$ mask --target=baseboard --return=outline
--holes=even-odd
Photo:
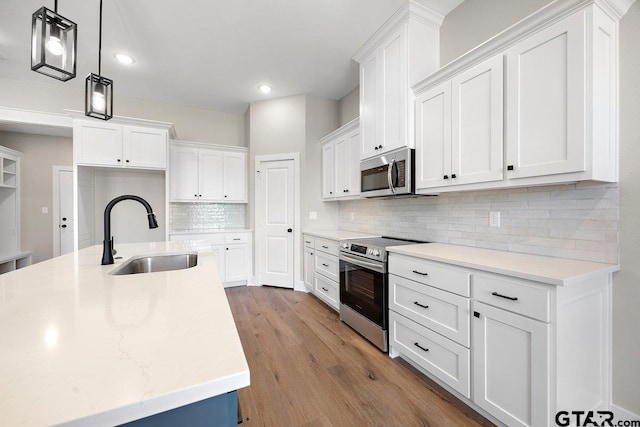
[[[309,292],[308,288],[305,286],[304,281],[300,280],[295,280],[294,283],[294,290],[296,291],[305,292]]]
[[[611,409],[614,414],[614,419],[623,421],[632,420],[640,420],[640,415],[635,414],[615,404],[611,404]]]

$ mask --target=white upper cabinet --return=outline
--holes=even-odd
[[[588,181],[616,182],[618,178],[618,67],[617,16],[608,14],[594,2],[587,2],[577,11],[575,2],[554,2],[414,85],[416,124],[416,190],[420,193]]]
[[[402,147],[414,147],[413,97],[409,84],[417,77],[435,71],[439,63],[438,51],[439,37],[439,27],[443,19],[415,2],[408,2],[387,21],[355,55],[354,59],[360,63],[360,107],[361,141],[359,157],[364,159]]]
[[[247,203],[247,156],[246,149],[194,143],[182,143],[177,141],[172,143],[170,150],[170,200],[174,202],[224,202]]]
[[[416,190],[503,180],[503,122],[502,118],[503,104],[503,56],[498,55],[429,90],[416,95]]]
[[[158,127],[151,127],[116,123],[118,122],[101,122],[85,120],[74,120],[74,163],[84,165],[146,169],[166,169],[167,163],[167,151],[169,132],[167,124],[162,124]]]
[[[321,139],[322,145],[322,200],[339,200],[347,198],[357,198],[360,193],[360,170],[359,166],[360,158],[360,135],[359,120],[355,119]]]

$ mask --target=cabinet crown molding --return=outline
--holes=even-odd
[[[170,142],[170,146],[190,147],[193,148],[207,149],[225,151],[232,152],[242,152],[247,153],[249,148],[245,147],[234,146],[219,144],[214,144],[198,142],[191,141],[187,141],[171,139]]]
[[[140,126],[144,127],[164,129],[168,131],[169,139],[175,139],[177,136],[173,123],[143,119],[120,116],[115,116],[108,122],[114,124],[125,125]],[[104,121],[88,118],[83,112],[75,110],[69,110],[65,109],[64,111],[74,120],[80,120],[94,122],[102,122]]]
[[[357,129],[358,129],[359,125],[359,116],[344,125],[328,134],[321,138],[320,137],[320,142],[323,143],[330,139]]]
[[[417,82],[412,87],[413,92],[417,95],[467,69],[505,50],[516,43],[580,10],[592,5],[598,6],[613,19],[617,22],[621,18],[635,0],[555,0],[542,8],[491,38]]]
[[[380,41],[385,38],[388,34],[400,25],[411,19],[431,27],[438,31],[444,19],[443,16],[412,0],[409,0],[390,17],[369,39],[353,56],[354,60],[359,63],[366,56],[379,45]]]

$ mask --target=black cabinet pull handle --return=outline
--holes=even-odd
[[[126,163],[130,163],[130,160],[126,159],[128,160],[125,160]]]
[[[417,301],[414,301],[414,305],[416,305],[425,309],[429,308],[429,306],[427,305],[423,305]]]
[[[376,150],[380,149],[376,146],[376,147],[373,148]]]
[[[199,194],[194,194],[194,198],[195,196],[197,199],[198,195]]]
[[[499,297],[513,301],[517,301],[519,299],[516,297],[511,297],[503,295],[500,294],[496,292],[492,292],[492,295],[495,296]]]
[[[227,246],[226,250],[228,251],[229,249]]]
[[[66,221],[67,219],[68,218],[64,217],[63,216],[62,221]]]
[[[200,195],[199,193],[198,197],[202,197],[201,193]]]
[[[328,249],[328,246],[322,245],[322,248]]]
[[[480,313],[476,311],[475,310],[473,314],[475,316],[473,317],[480,318]]]
[[[238,241],[242,239],[240,238],[233,238],[234,241]]]
[[[384,147],[381,145],[379,145],[378,148],[381,149]]]
[[[512,165],[508,165],[507,168],[508,171],[512,171],[514,170],[514,166]]]
[[[349,191],[349,189],[345,189],[345,192],[348,193]]]
[[[117,162],[121,162],[121,159],[117,159]]]
[[[322,291],[323,290],[326,292],[330,291],[327,289],[328,288],[322,287]]]
[[[413,273],[424,276],[428,276],[428,273],[421,272],[416,270],[413,270]]]
[[[457,178],[456,177],[456,174],[452,174],[451,177],[453,179]]]
[[[67,228],[67,226],[68,225],[65,224],[61,225],[61,228]]]
[[[312,252],[310,252],[310,255],[314,255],[314,253]]]
[[[414,345],[415,346],[426,352],[430,351],[429,350],[428,348],[423,347],[417,342],[415,342]]]
[[[325,267],[329,267],[329,265],[324,263],[322,265]]]
[[[312,242],[308,241],[305,241],[305,243],[309,244]]]
[[[448,179],[449,179],[448,175],[444,175],[443,179],[447,180]]]
[[[227,198],[227,195],[224,195],[224,198]]]

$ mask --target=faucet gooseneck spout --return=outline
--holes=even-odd
[[[104,212],[104,235],[103,246],[102,265],[114,264],[113,251],[113,238],[111,235],[111,225],[110,223],[111,211],[116,204],[124,200],[133,200],[137,201],[143,205],[147,212],[147,217],[150,229],[158,228],[158,226],[155,215],[149,203],[141,197],[133,195],[122,195],[111,200],[107,205]]]

